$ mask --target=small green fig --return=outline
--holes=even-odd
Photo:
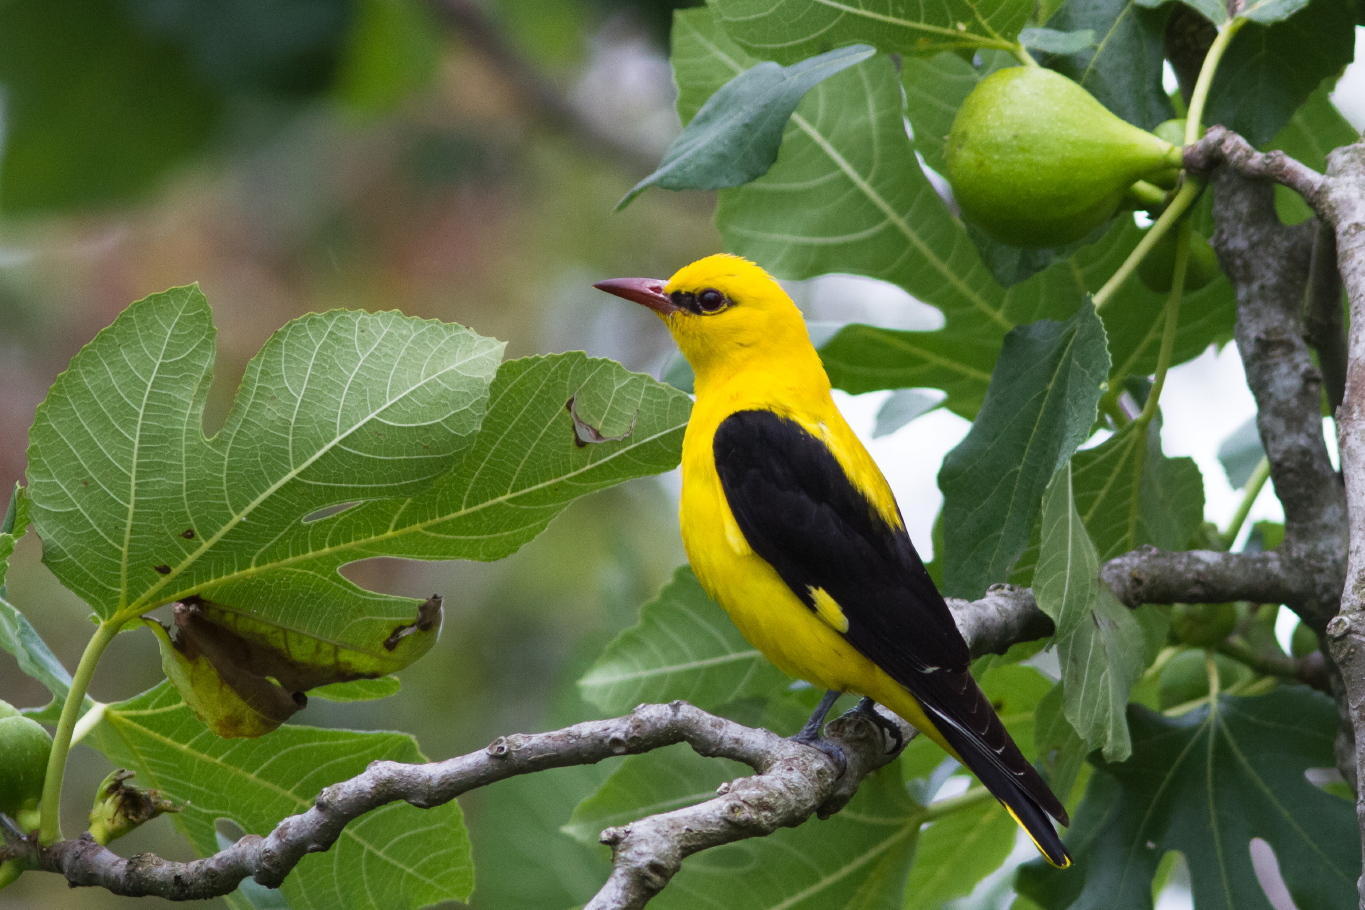
[[[969,94],[956,115],[945,149],[946,175],[964,215],[997,240],[1017,246],[1057,247],[1082,238],[1113,215],[1131,184],[1155,172],[1180,166],[1180,152],[1172,144],[1119,119],[1078,84],[1056,72],[1038,67],[1017,67],[998,71],[985,79]]]
[[[46,730],[37,722],[14,713],[0,713],[0,812],[14,816],[41,796],[52,741]],[[0,701],[4,709],[13,710],[12,706]]]
[[[1214,604],[1175,604],[1171,614],[1171,629],[1179,641],[1196,647],[1212,647],[1225,639],[1233,630],[1237,622],[1236,606],[1231,603]]]
[[[1143,284],[1154,292],[1164,294],[1169,292],[1172,285],[1178,231],[1170,230],[1161,237],[1138,266],[1138,275]],[[1199,290],[1221,274],[1217,256],[1207,240],[1193,230],[1190,235],[1190,248],[1187,264],[1184,286],[1187,291]]]

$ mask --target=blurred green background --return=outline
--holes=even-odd
[[[0,10],[0,489],[23,478],[27,428],[47,388],[72,355],[131,301],[172,286],[199,282],[214,309],[219,349],[205,430],[222,422],[247,361],[272,332],[300,313],[337,308],[390,309],[460,323],[509,342],[508,357],[581,348],[658,375],[672,348],[650,314],[591,290],[592,281],[620,275],[668,275],[680,264],[719,249],[708,194],[649,193],[620,215],[612,206],[651,167],[678,129],[665,44],[670,0],[122,0],[7,0]],[[580,501],[513,558],[493,564],[368,561],[345,570],[364,586],[408,596],[445,595],[445,625],[438,648],[403,674],[403,692],[385,701],[343,705],[314,700],[295,723],[413,732],[432,759],[477,749],[500,734],[543,729],[584,715],[571,681],[683,560],[668,478],[635,482]],[[602,860],[558,833],[579,790],[602,774],[592,769],[465,798],[479,861],[475,907],[549,906],[577,894],[575,878]],[[83,606],[42,569],[40,542],[29,534],[15,555],[8,592],[69,668],[92,631]],[[105,701],[132,696],[162,678],[154,639],[139,633],[119,637],[100,666],[91,695]],[[31,874],[0,893],[0,908],[126,906],[128,901],[93,889],[71,890],[56,876]],[[102,755],[78,747],[68,779],[67,830],[84,828],[84,798],[109,769]],[[189,851],[164,818],[118,843],[122,855],[148,850],[183,860]],[[45,701],[45,693],[0,652],[0,697],[24,707]],[[563,853],[549,853],[537,838],[554,837]]]

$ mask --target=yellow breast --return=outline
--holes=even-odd
[[[888,521],[898,526],[902,523],[890,491],[878,469],[835,408],[827,390],[803,390],[748,375],[700,393],[685,435],[682,458],[683,480],[680,515],[683,542],[694,571],[705,590],[725,608],[744,637],[786,673],[821,687],[870,694],[883,686],[874,681],[885,676],[839,634],[846,626],[836,603],[816,596],[823,609],[812,611],[790,589],[773,568],[750,548],[726,501],[712,454],[714,434],[722,421],[736,411],[754,409],[771,410],[802,425],[808,432],[825,441],[855,483],[876,493],[877,505]]]

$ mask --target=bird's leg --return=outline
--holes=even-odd
[[[880,714],[875,708],[875,702],[870,697],[864,697],[843,716],[858,715],[867,719],[875,725],[893,741],[892,747],[886,751],[888,755],[895,754],[903,748],[905,741],[899,725]]]
[[[818,750],[827,755],[838,766],[840,778],[846,772],[847,761],[840,747],[822,738],[820,734],[825,718],[837,700],[843,693],[839,690],[828,690],[815,709],[810,718],[799,732],[790,739],[794,741]]]

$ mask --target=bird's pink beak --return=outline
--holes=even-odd
[[[667,316],[681,309],[663,292],[667,282],[659,279],[641,278],[620,278],[606,280],[593,284],[595,288],[645,306],[653,310],[661,316]]]

